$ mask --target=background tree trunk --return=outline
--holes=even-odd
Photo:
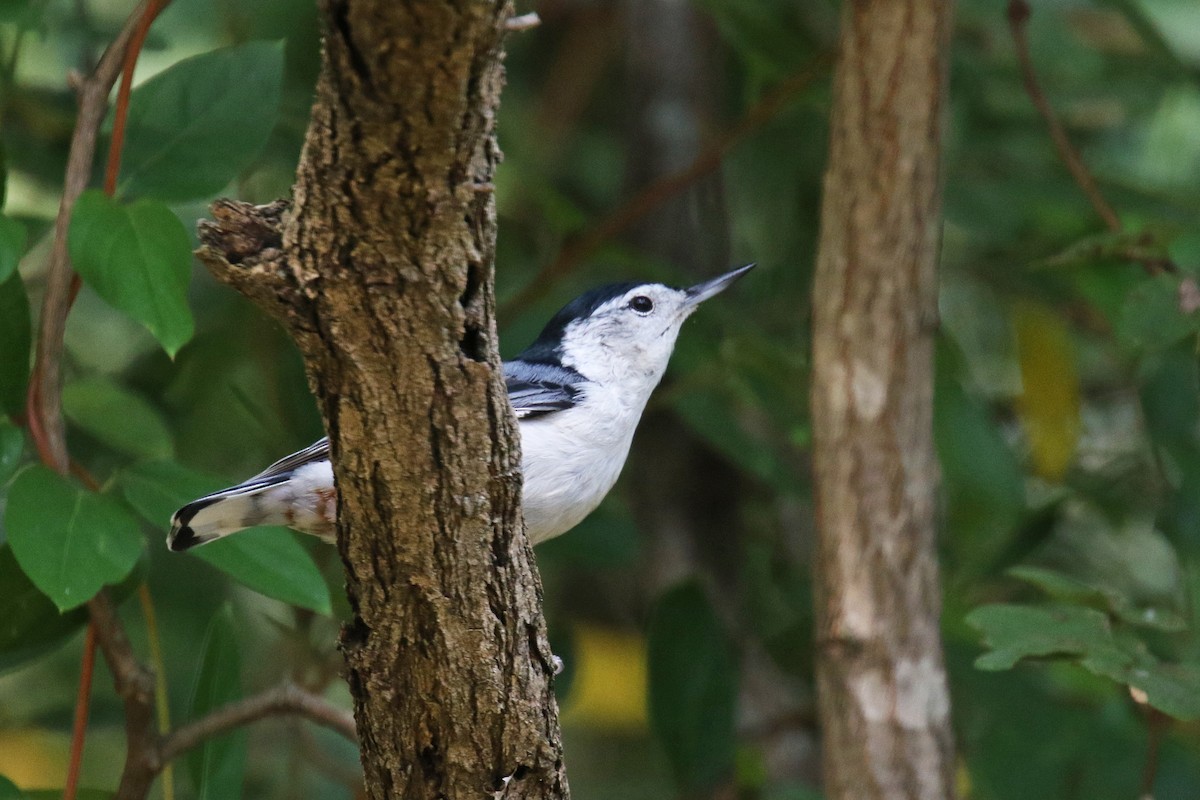
[[[933,339],[937,317],[937,264],[940,232],[940,133],[951,17],[950,0],[852,0],[843,9],[814,298],[813,408],[819,536],[817,557],[818,673],[826,796],[832,799],[913,798],[929,800],[953,797],[953,743],[939,629],[940,595],[935,547],[938,470],[932,435]]]
[[[203,233],[206,259],[215,272],[282,318],[301,348],[332,442],[339,495],[339,539],[354,617],[344,629],[342,642],[355,708],[368,794],[372,798],[488,798],[511,776],[506,797],[567,798],[549,654],[540,607],[540,585],[519,521],[519,455],[497,355],[493,282],[495,214],[491,180],[499,155],[492,130],[503,77],[501,44],[510,6],[505,2],[403,4],[385,0],[326,0],[323,69],[295,188],[294,208],[219,205]]]

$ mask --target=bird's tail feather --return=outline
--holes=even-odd
[[[280,510],[273,510],[263,500],[263,493],[285,481],[287,476],[281,476],[277,479],[252,481],[199,498],[181,507],[172,517],[172,527],[167,539],[168,548],[173,551],[183,551],[257,525],[287,524]]]

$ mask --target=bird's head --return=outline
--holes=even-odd
[[[607,285],[588,292],[569,303],[554,316],[533,344],[519,356],[522,360],[557,364],[575,370],[590,380],[606,384],[617,383],[649,392],[663,376],[682,324],[702,302],[723,291],[755,265],[750,264],[684,290],[659,283],[627,283]]]

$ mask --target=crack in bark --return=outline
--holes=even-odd
[[[347,2],[329,2],[327,16],[332,21],[331,30],[337,34],[346,54],[353,73],[361,82],[361,87],[367,90],[367,94],[373,97],[377,96],[373,82],[372,71],[354,39],[354,32],[350,23],[351,3]]]
[[[540,585],[520,525],[516,425],[505,398],[493,319],[494,195],[484,190],[500,157],[492,132],[501,77],[499,54],[508,4],[395,3],[388,0],[329,0],[324,66],[291,210],[274,215],[243,204],[221,205],[202,232],[202,257],[216,275],[276,315],[297,338],[331,436],[339,498],[339,541],[353,616],[340,637],[357,716],[369,797],[471,799],[513,763],[528,767],[521,796],[549,800],[568,798],[540,609]]]

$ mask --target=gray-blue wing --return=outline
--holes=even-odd
[[[330,447],[328,437],[322,437],[318,441],[306,448],[287,456],[272,464],[263,471],[247,480],[246,484],[257,482],[265,479],[288,475],[299,467],[309,463],[330,460]]]
[[[509,398],[518,419],[525,419],[568,409],[579,403],[584,377],[571,369],[553,365],[514,360],[504,364],[504,372]]]
[[[583,378],[579,373],[566,368],[517,360],[504,363],[504,372],[510,400],[519,419],[564,410],[577,404]],[[330,460],[330,445],[327,437],[323,437],[309,447],[282,458],[239,486],[287,475],[307,463]]]

